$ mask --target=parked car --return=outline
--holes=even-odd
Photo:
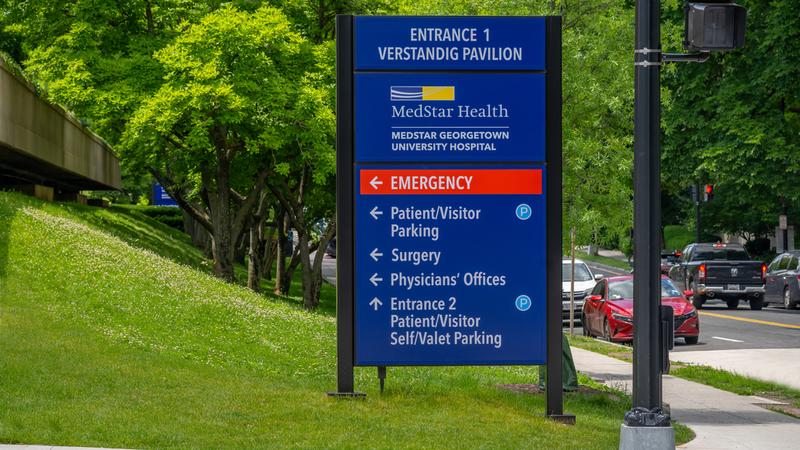
[[[660,270],[662,275],[668,275],[670,268],[679,262],[681,254],[681,252],[677,250],[673,251],[661,251],[661,266]]]
[[[793,251],[778,255],[767,267],[764,299],[766,303],[772,303],[781,304],[787,309],[795,309],[800,301],[800,251]]]
[[[763,308],[766,265],[759,261],[752,261],[743,246],[739,244],[709,243],[692,243],[683,250],[680,261],[670,269],[669,276],[680,289],[692,291],[692,302],[699,310],[707,300],[717,298],[725,301],[728,308],[733,309],[738,307],[740,300],[749,301],[751,310],[759,310]]]
[[[597,280],[603,277],[600,275],[594,275],[586,263],[583,260],[575,259],[575,273],[574,316],[577,322],[580,318],[584,299],[595,286]],[[568,325],[569,320],[571,277],[571,259],[562,259],[562,321]]]
[[[613,342],[630,342],[633,338],[633,275],[628,275],[600,280],[584,302],[582,320],[584,336],[601,337]],[[661,283],[661,304],[673,307],[674,319],[674,334],[676,338],[683,338],[687,344],[697,344],[700,332],[699,319],[696,309],[686,297],[691,293],[687,291],[682,294],[667,276],[662,276]]]

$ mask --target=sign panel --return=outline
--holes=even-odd
[[[337,390],[329,396],[363,396],[354,389],[354,366],[377,366],[382,388],[387,366],[412,365],[464,365],[547,364],[546,414],[563,419],[561,345],[561,21],[559,17],[371,17],[337,16]]]
[[[545,152],[545,75],[537,73],[410,73],[356,73],[355,78],[355,94],[356,160],[363,162],[498,162],[543,161]]]
[[[541,71],[545,69],[545,18],[517,17],[378,17],[362,16],[355,18],[355,69],[391,69],[407,71],[416,70],[516,70]]]
[[[153,205],[158,206],[178,206],[177,202],[173,199],[159,183],[153,183],[153,192],[152,197]]]
[[[424,167],[357,165],[355,171],[357,191],[355,205],[356,262],[355,363],[362,365],[544,364],[545,360],[546,252],[546,204],[544,188],[545,168],[540,166],[444,166]]]
[[[546,150],[547,144],[545,49],[545,18],[455,17],[355,17],[354,24],[353,118],[354,122],[353,210],[354,222],[354,364],[363,365],[543,364],[546,360],[547,234]]]

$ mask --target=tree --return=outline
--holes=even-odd
[[[800,68],[796,63],[800,50],[797,43],[800,39],[800,1],[771,2],[750,0],[742,2],[748,11],[747,40],[744,49],[722,54],[713,54],[707,63],[672,65],[665,70],[664,85],[672,92],[665,103],[663,119],[664,132],[663,171],[665,179],[677,194],[688,192],[688,186],[697,182],[715,184],[715,199],[704,206],[704,228],[745,236],[760,237],[773,230],[785,202],[790,210],[800,202],[800,185],[795,181],[800,173]],[[667,27],[667,42],[673,48],[680,49],[680,34],[683,27],[682,4],[672,0],[666,10],[672,24]],[[796,223],[800,218],[795,215],[789,218]]]
[[[291,30],[289,22],[281,12],[271,7],[263,7],[250,14],[227,6],[205,16],[198,24],[188,27],[169,45],[154,55],[167,72],[163,83],[153,96],[142,103],[128,123],[122,141],[122,155],[128,163],[152,173],[181,206],[211,234],[216,275],[230,281],[234,281],[234,246],[245,231],[273,168],[275,152],[296,138],[292,124],[302,103],[304,73],[311,61],[311,48],[299,34]]]
[[[283,162],[276,165],[276,175],[270,179],[268,186],[277,199],[291,226],[297,231],[298,237],[296,252],[290,265],[299,263],[302,271],[304,306],[309,309],[315,309],[319,303],[320,289],[322,281],[321,266],[327,244],[335,234],[335,192],[334,177],[336,168],[334,98],[335,85],[334,60],[334,47],[331,42],[316,46],[317,71],[306,76],[298,102],[298,107],[290,125],[293,129],[294,141],[279,150],[275,159]],[[316,254],[312,261],[311,255],[316,249]],[[315,229],[321,224],[324,229]]]

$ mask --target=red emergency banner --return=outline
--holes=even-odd
[[[361,169],[360,174],[360,194],[364,195],[377,194],[381,195],[396,194],[480,195],[493,194],[542,194],[542,169]]]

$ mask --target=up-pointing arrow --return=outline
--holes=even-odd
[[[383,182],[379,180],[378,176],[377,175],[370,181],[370,185],[374,188],[373,189],[377,190],[379,186],[383,184]]]
[[[371,257],[377,262],[379,259],[379,257],[383,256],[383,253],[380,253],[378,249],[376,247],[370,254]]]
[[[369,278],[369,280],[373,285],[377,287],[379,282],[383,281],[383,278],[378,277],[378,275],[379,274],[375,273]]]
[[[373,307],[376,312],[380,306],[382,306],[383,303],[376,297],[374,298],[373,298],[369,304],[369,305]]]
[[[381,210],[380,211],[376,205],[370,212],[370,214],[373,218],[374,220],[378,220],[378,217],[384,213]]]

